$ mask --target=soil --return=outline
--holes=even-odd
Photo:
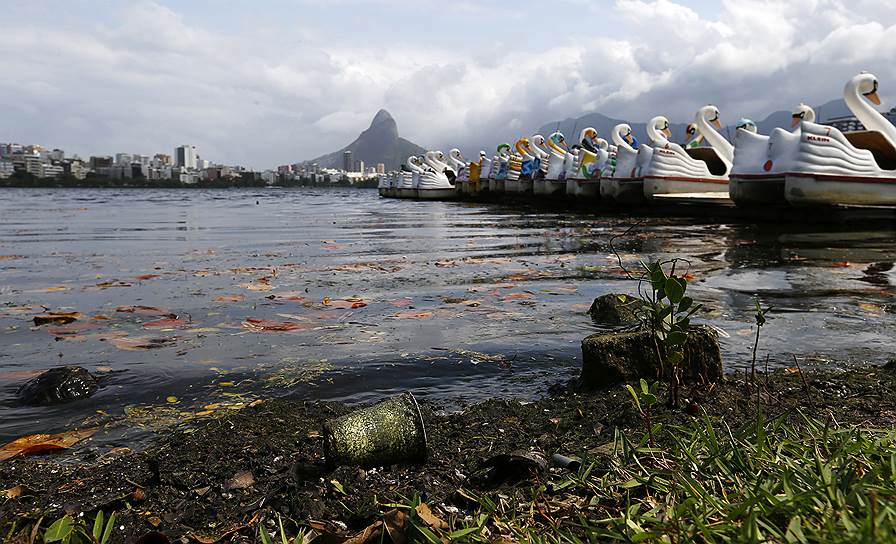
[[[161,531],[173,541],[228,542],[254,542],[258,522],[270,523],[278,514],[293,522],[343,534],[360,531],[390,509],[386,504],[419,495],[448,517],[447,511],[464,513],[470,505],[457,490],[481,487],[471,477],[487,458],[521,449],[594,459],[593,451],[612,441],[617,428],[635,439],[643,436],[642,422],[622,387],[587,393],[570,386],[556,387],[549,397],[526,405],[512,400],[495,400],[471,406],[459,413],[441,412],[438,406],[422,405],[429,438],[429,459],[424,465],[396,466],[367,470],[351,467],[325,468],[320,430],[324,420],[352,411],[343,404],[310,402],[287,398],[270,400],[198,426],[174,430],[142,452],[119,449],[88,455],[78,448],[54,455],[19,457],[0,464],[0,490],[24,486],[28,491],[18,498],[8,498],[0,491],[0,535],[6,535],[14,521],[19,532],[42,519],[52,521],[67,513],[118,512],[114,542],[131,542],[150,531]],[[681,409],[656,408],[654,420],[679,425],[706,414],[724,419],[732,428],[755,418],[758,397],[767,416],[799,417],[799,411],[843,425],[890,428],[896,421],[896,373],[890,368],[861,366],[838,371],[785,369],[756,379],[758,386],[748,386],[743,375],[729,376],[716,385],[692,391]]]

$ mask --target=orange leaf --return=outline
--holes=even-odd
[[[176,318],[170,318],[166,319],[163,319],[147,322],[143,324],[143,328],[179,328],[187,326],[188,324],[185,320]]]
[[[356,299],[352,300],[332,300],[327,297],[323,299],[324,305],[337,309],[355,309],[365,307],[367,304],[361,300]]]
[[[433,315],[433,313],[428,311],[422,312],[417,312],[409,311],[407,312],[401,312],[394,314],[394,317],[399,318],[413,318],[422,319],[431,318]]]
[[[72,431],[56,434],[36,434],[20,438],[0,447],[0,461],[4,461],[18,455],[23,455],[36,453],[51,450],[67,449],[94,434],[99,428],[92,428],[78,431]]]
[[[688,272],[681,276],[681,278],[685,280],[686,282],[690,282],[694,280],[696,277],[693,273]]]
[[[242,295],[223,295],[225,296],[220,296],[215,299],[215,301],[220,302],[239,302],[244,300],[246,298]]]
[[[412,300],[409,298],[401,298],[403,299],[398,299],[387,302],[389,304],[396,307],[406,307],[412,305]]]
[[[501,298],[506,301],[520,299],[532,298],[532,294],[524,292],[519,292],[515,293],[511,293],[506,295]]]
[[[0,255],[0,261],[9,260],[19,259],[23,258],[22,256],[14,255]]]
[[[143,275],[139,275],[135,278],[139,281],[143,281],[153,279],[160,277],[160,275],[158,274],[145,274]]]
[[[837,267],[850,267],[850,262],[848,261],[834,261],[833,263],[832,261],[832,266]]]

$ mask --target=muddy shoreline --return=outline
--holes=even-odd
[[[223,542],[256,540],[258,522],[270,527],[279,513],[292,535],[298,527],[316,527],[320,532],[346,536],[361,531],[390,508],[386,505],[418,496],[435,506],[435,513],[445,519],[470,514],[472,508],[462,489],[500,496],[503,488],[485,488],[473,476],[484,459],[523,448],[593,460],[619,431],[637,441],[643,434],[643,423],[622,387],[583,393],[572,384],[554,387],[546,398],[526,404],[511,400],[495,400],[467,407],[461,412],[449,413],[430,403],[422,406],[429,437],[429,460],[424,466],[390,466],[366,471],[348,466],[330,470],[324,466],[320,429],[324,420],[353,410],[345,405],[284,398],[270,400],[211,421],[170,431],[145,451],[131,452],[125,448],[93,450],[87,442],[59,454],[15,458],[0,464],[0,490],[20,489],[22,495],[12,499],[0,493],[0,535],[7,535],[15,522],[16,534],[27,534],[42,517],[45,525],[67,513],[118,512],[113,542],[130,542],[150,531],[158,531],[175,541]],[[838,371],[808,368],[778,370],[751,383],[742,375],[730,375],[717,385],[687,390],[687,401],[679,409],[657,408],[654,420],[666,424],[686,424],[706,415],[733,428],[753,420],[759,407],[769,417],[782,416],[796,421],[802,413],[838,425],[890,429],[896,422],[896,371],[890,366],[854,366]]]

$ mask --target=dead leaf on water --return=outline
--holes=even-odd
[[[241,295],[223,295],[225,296],[220,296],[215,299],[215,301],[220,302],[240,302],[245,300],[245,296]]]
[[[429,311],[419,312],[407,311],[409,312],[400,312],[396,313],[393,317],[404,319],[404,318],[408,318],[425,319],[433,317],[433,312]]]
[[[518,292],[514,293],[511,293],[503,296],[502,299],[506,301],[531,298],[534,296],[530,293],[526,292]]]
[[[134,306],[119,306],[116,308],[116,312],[127,313],[132,313],[142,315],[163,317],[177,317],[169,309],[161,307],[146,306],[140,305]]]
[[[135,278],[139,281],[144,281],[153,279],[161,277],[159,274],[142,274],[144,275],[139,275]]]
[[[25,258],[23,256],[15,255],[0,255],[0,261],[21,259]]]
[[[143,328],[182,328],[188,326],[190,323],[182,319],[176,318],[170,318],[166,319],[163,319],[147,322],[143,324]]]
[[[99,428],[93,428],[76,431],[71,431],[55,434],[36,434],[20,438],[0,447],[0,462],[19,455],[25,455],[54,450],[67,449],[94,434]]]
[[[127,351],[138,351],[158,349],[172,346],[176,342],[176,338],[166,337],[158,337],[154,338],[144,337],[129,338],[128,337],[111,339],[110,343],[119,349]]]
[[[278,332],[298,330],[305,330],[312,327],[307,324],[291,322],[249,318],[242,323],[243,327],[255,332]]]

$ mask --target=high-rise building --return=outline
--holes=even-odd
[[[363,173],[364,171],[364,161],[360,160],[356,160],[358,161],[354,161],[354,169],[351,171]]]
[[[352,157],[352,153],[350,150],[346,150],[343,155],[343,170],[346,172],[352,171],[353,164]]]
[[[384,163],[377,163],[376,168],[376,173],[379,174],[384,174],[385,172],[385,167]]]
[[[175,148],[175,166],[183,168],[195,170],[197,168],[198,154],[195,146],[186,144]]]

